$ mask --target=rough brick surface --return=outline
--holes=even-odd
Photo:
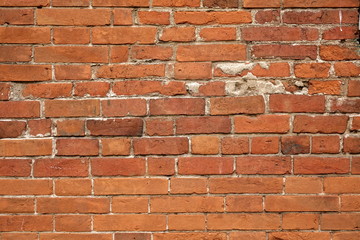
[[[0,0],[0,240],[260,240],[359,240],[360,214],[360,49],[358,40],[359,0]]]

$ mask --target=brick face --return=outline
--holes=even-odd
[[[225,240],[359,240],[360,210],[360,115],[360,54],[358,40],[359,0],[50,0],[0,0],[0,240]]]

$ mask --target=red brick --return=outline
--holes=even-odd
[[[7,83],[0,83],[0,100],[9,100],[10,91],[11,89],[11,85]]]
[[[97,77],[102,78],[108,78],[112,79],[117,78],[131,78],[154,77],[161,77],[165,76],[165,65],[163,64],[148,64],[146,65],[106,65],[99,68],[97,72]]]
[[[86,62],[93,63],[108,63],[108,47],[82,46],[45,46],[43,47],[35,47],[35,62],[55,62],[59,63],[63,62],[66,63],[70,62],[77,63],[82,63]]]
[[[204,63],[188,62],[184,62],[182,63],[175,63],[174,74],[175,79],[191,80],[195,79],[199,79],[203,80],[212,78],[212,67],[211,63]]]
[[[119,213],[146,213],[148,212],[148,208],[149,198],[147,197],[113,197],[112,202],[112,212]]]
[[[334,173],[340,174],[349,173],[350,169],[350,160],[347,158],[334,158],[312,157],[295,157],[294,162],[294,174],[330,174]]]
[[[149,233],[115,233],[115,240],[151,240],[151,234]]]
[[[169,25],[170,23],[170,14],[169,12],[155,11],[139,11],[137,12],[138,16],[138,19],[140,24],[159,25]]]
[[[283,136],[281,139],[281,152],[286,155],[304,154],[310,152],[310,138],[311,137],[307,136],[295,135],[297,136]]]
[[[214,8],[218,8],[216,7],[223,8],[238,8],[239,2],[238,0],[204,0],[203,4],[205,7]]]
[[[353,117],[352,120],[351,130],[359,131],[360,129],[360,117]]]
[[[289,8],[327,8],[325,7],[332,8],[332,7],[336,8],[343,7],[341,8],[348,7],[358,7],[360,3],[356,0],[345,0],[341,2],[340,2],[336,0],[317,0],[313,1],[307,0],[306,1],[300,0],[284,0],[284,7]]]
[[[252,157],[236,157],[236,172],[239,174],[287,174],[291,173],[291,159],[288,157],[276,157],[278,156],[271,157],[265,156],[267,157],[250,156]]]
[[[280,11],[278,10],[265,10],[263,11],[259,11],[255,14],[255,18],[256,22],[261,24],[268,23],[279,23],[280,17]]]
[[[218,11],[212,12],[183,11],[179,11],[174,13],[175,24],[192,24],[196,25],[217,24],[234,24],[251,23],[252,21],[251,17],[251,13],[247,11],[232,11],[222,12]]]
[[[359,211],[360,207],[360,198],[359,196],[351,195],[342,195],[341,198],[341,211]]]
[[[164,194],[168,193],[168,179],[152,178],[99,178],[94,180],[94,194],[97,195],[143,195]]]
[[[87,232],[91,231],[91,216],[85,215],[56,215],[55,220],[55,230],[61,232]],[[59,239],[58,235],[56,239]]]
[[[174,124],[173,120],[164,118],[151,118],[146,120],[146,134],[150,136],[169,136],[174,134],[174,129],[173,131],[174,125]]]
[[[219,138],[215,136],[193,136],[195,137],[191,137],[191,153],[194,154],[202,154],[206,155],[217,154],[219,153],[219,149],[220,143]]]
[[[55,68],[55,76],[57,80],[87,80],[91,79],[91,67],[87,65],[56,65]]]
[[[302,194],[300,193],[307,194],[311,194],[311,193],[315,194],[322,193],[323,186],[322,182],[322,178],[318,177],[287,177],[286,179],[285,188],[285,192],[287,193],[291,193]]]
[[[115,117],[134,116],[142,116],[146,115],[147,110],[146,107],[146,100],[142,99],[118,99],[114,100],[103,100],[101,103],[102,108],[103,116],[110,117]]]
[[[69,238],[69,237],[73,240],[112,240],[112,234],[108,234],[88,233],[40,233],[40,240],[65,240]]]
[[[2,240],[38,240],[38,234],[36,233],[5,233],[5,232],[1,234],[2,238]]]
[[[92,159],[91,161],[92,171],[92,175],[97,176],[140,176],[145,174],[145,159],[139,158],[102,158],[98,159]]]
[[[321,220],[321,230],[358,230],[358,228],[360,220],[360,214],[356,213],[352,214],[346,214],[340,213],[338,214],[323,214]]]
[[[110,49],[111,49],[110,54],[110,59],[112,63],[114,63],[127,62],[129,57],[129,47],[127,46],[111,46]]]
[[[332,112],[353,113],[359,113],[360,111],[360,99],[342,98],[333,98],[329,100],[331,105],[330,110]]]
[[[231,174],[234,172],[233,167],[234,159],[231,157],[187,157],[185,158],[179,158],[178,163],[178,173],[182,175],[200,175]]]
[[[2,73],[0,76],[0,81],[20,81],[25,82],[40,81],[44,81],[51,80],[51,66],[49,65],[1,65],[0,68],[0,72]]]
[[[166,228],[166,215],[156,215],[99,215],[94,216],[94,231],[132,231],[135,229],[138,231],[164,231]]]
[[[90,43],[90,30],[91,29],[75,27],[77,28],[54,28],[53,37],[55,45],[56,44],[86,44]]]
[[[88,176],[89,161],[85,159],[36,159],[33,168],[35,178],[36,177],[74,177],[76,176],[80,177],[84,177]]]
[[[340,95],[341,93],[342,82],[340,81],[333,80],[328,81],[310,80],[309,83],[309,94],[317,94],[336,95]]]
[[[293,126],[294,124],[293,132],[300,133],[344,133],[347,127],[349,117],[345,116],[315,116],[301,115],[297,115],[296,117],[295,115]]]
[[[188,153],[189,144],[187,138],[181,137],[175,138],[146,138],[134,139],[133,143],[134,151],[134,155],[179,155],[183,154]]]
[[[143,131],[143,123],[142,119],[138,119],[133,118],[135,119],[120,119],[98,120],[88,120],[87,123],[87,127],[90,132],[90,135],[95,136],[141,136]]]
[[[240,232],[230,232],[229,237],[230,235],[230,240],[247,239],[265,240],[266,238],[266,233],[264,232],[246,232],[242,231]]]
[[[110,84],[106,82],[83,82],[79,83],[75,83],[74,95],[77,96],[106,96],[110,88]]]
[[[262,196],[248,196],[230,195],[226,197],[226,212],[262,212],[263,210],[263,200]]]
[[[2,17],[0,21],[1,25],[5,24],[18,25],[32,25],[34,22],[34,10],[32,9],[0,9],[0,14]]]
[[[315,60],[317,56],[317,47],[312,45],[255,45],[252,49],[252,55],[257,58],[274,58],[278,57],[284,59],[304,59],[309,58]]]
[[[33,27],[29,28],[25,27],[0,27],[0,43],[4,43],[33,44],[43,44],[50,43],[50,28],[44,27]]]
[[[150,102],[150,115],[201,115],[205,113],[205,103],[204,99],[196,98],[163,98],[161,99],[151,99]]]
[[[147,160],[148,170],[148,174],[153,175],[173,175],[175,172],[175,159],[171,158],[165,158],[167,157],[160,158],[156,158],[152,157],[154,158],[148,158]]]
[[[284,23],[295,24],[340,24],[339,11],[337,10],[321,10],[319,11],[290,11],[284,12],[283,19]],[[342,23],[347,23],[349,24],[357,22],[357,12],[353,10],[349,10],[341,9],[342,17]],[[345,28],[347,27],[342,27]]]
[[[41,119],[37,120],[29,120],[28,122],[29,134],[32,136],[42,136],[40,137],[46,136],[50,136],[52,131],[52,121],[49,119]]]
[[[226,28],[222,27],[224,28],[204,28],[200,30],[200,37],[205,41],[225,41],[236,40],[236,29],[234,28],[229,28],[231,27]]]
[[[335,72],[336,76],[343,77],[350,77],[354,76],[355,77],[360,76],[360,66],[352,62],[336,62],[334,65]]]
[[[219,82],[213,81],[215,82],[211,82],[203,83],[200,87],[199,85],[198,93],[194,93],[193,95],[198,96],[225,96],[225,83],[223,82],[217,81]]]
[[[335,232],[333,235],[333,240],[350,240],[355,239],[360,237],[360,233],[355,231],[356,232]]]
[[[31,160],[27,159],[1,159],[0,162],[0,176],[17,177],[26,177],[30,176],[31,170]]]
[[[84,120],[61,120],[56,122],[57,131],[56,135],[59,136],[84,136],[85,134],[85,124]]]
[[[313,230],[317,230],[319,227],[319,216],[318,214],[306,213],[286,213],[288,214],[283,214],[283,221],[282,225],[283,229],[305,230],[309,229]]]
[[[68,179],[57,179],[55,182],[55,191],[56,195],[61,196],[75,196],[90,195],[91,193],[92,186],[91,181],[90,179],[78,178],[79,179],[74,178],[70,178]]]
[[[249,96],[245,97],[234,97],[214,98],[210,99],[210,111],[211,115],[222,115],[239,114],[243,113],[247,114],[251,114],[264,113],[265,104],[263,96]]]
[[[25,6],[41,7],[48,6],[49,4],[49,0],[18,0],[15,2],[11,0],[0,0],[0,6],[15,7],[27,7]]]
[[[94,0],[92,5],[94,6],[98,6],[105,7],[103,6],[118,7],[148,7],[149,5],[149,0],[129,0],[125,1],[111,0]]]
[[[56,144],[57,148],[56,146],[57,151],[56,155],[61,156],[74,156],[78,155],[87,156],[93,156],[98,155],[99,151],[99,144],[97,139],[57,139]]]
[[[179,134],[198,134],[209,133],[207,134],[216,133],[230,133],[231,129],[231,123],[230,118],[223,116],[225,117],[219,116],[203,116],[201,117],[186,117],[178,118],[176,121],[176,133]]]
[[[289,112],[287,113],[296,112],[294,113],[301,112],[310,112],[321,113],[325,111],[325,96],[315,96],[293,95],[277,94],[275,95],[270,95],[270,111],[273,112]]]
[[[51,155],[52,153],[52,140],[50,139],[20,139],[16,140],[10,139],[6,140],[2,139],[1,141],[0,139],[0,156],[8,157],[15,156],[38,156]]]
[[[36,232],[41,231],[52,231],[53,227],[53,217],[49,215],[48,216],[42,215],[38,216],[26,215],[14,215],[10,216],[0,216],[0,231],[4,232],[5,231],[32,231]]]
[[[269,240],[275,240],[280,238],[287,239],[304,239],[304,238],[308,240],[330,240],[330,233],[326,232],[274,232],[269,234]]]
[[[308,41],[314,41],[318,39],[319,35],[318,30],[313,28],[309,28],[287,27],[248,27],[242,29],[242,36],[245,41],[299,41],[303,40]]]
[[[251,153],[254,154],[275,154],[279,152],[279,137],[253,137],[251,143]]]
[[[261,0],[244,0],[243,4],[244,8],[276,8],[280,7],[281,3],[281,1],[279,0],[270,0],[265,2]]]
[[[348,83],[348,96],[353,97],[360,97],[360,81],[352,80],[351,79]]]
[[[205,45],[179,45],[177,51],[177,60],[181,62],[184,61],[234,61],[245,60],[247,59],[246,54],[246,46],[239,44],[209,44]]]
[[[225,213],[227,214],[208,214],[207,219],[207,226],[209,230],[256,230],[271,229],[275,230],[280,228],[280,215],[276,214],[231,214]]]
[[[131,58],[133,59],[148,60],[169,60],[171,59],[173,55],[173,51],[171,47],[163,46],[133,46],[131,49]]]
[[[187,42],[194,41],[195,39],[195,28],[193,27],[171,27],[169,28],[163,28],[162,33],[160,36],[160,40],[166,42],[172,41],[175,42]]]
[[[103,156],[120,155],[130,155],[131,145],[131,140],[127,138],[105,138],[101,139],[102,150],[102,154]]]
[[[325,78],[329,77],[330,65],[329,63],[299,63],[301,64],[296,64],[295,67],[294,72],[295,70],[295,76],[299,78]]]
[[[349,153],[355,154],[360,153],[360,138],[356,137],[345,137],[344,142],[344,152]]]
[[[328,30],[324,31],[323,35],[323,39],[328,40],[338,40],[353,39],[357,39],[358,33],[358,28],[356,27],[349,27],[346,26],[342,27],[335,27]]]
[[[200,0],[154,0],[153,2],[153,6],[160,7],[200,7]]]
[[[221,146],[221,150],[222,154],[240,154],[249,153],[249,139],[246,137],[225,137],[222,139]]]
[[[72,88],[72,84],[70,83],[47,83],[45,84],[29,84],[25,85],[22,91],[22,95],[25,97],[30,98],[49,98],[70,97],[71,95]]]
[[[40,117],[40,105],[38,101],[9,101],[3,102],[5,101],[1,102],[0,103],[0,118],[29,118]]]
[[[356,52],[358,50],[353,47],[346,47],[334,45],[324,45],[320,46],[320,57],[324,60],[330,61],[339,60],[355,60],[360,59],[360,55]]]
[[[283,186],[282,178],[266,177],[250,177],[232,178],[209,178],[209,185],[210,193],[281,193]]]
[[[31,47],[25,46],[0,46],[0,61],[3,62],[21,62],[19,61],[27,62],[31,60]]]
[[[339,153],[340,149],[340,140],[339,136],[313,136],[312,139],[312,153]]]
[[[202,213],[207,212],[222,212],[224,209],[223,201],[224,203],[223,197],[193,196],[172,196],[166,197],[152,197],[150,200],[150,212],[159,213],[178,213],[185,212],[183,213],[198,212]]]
[[[63,198],[65,197],[59,198],[37,198],[37,212],[42,213],[108,213],[110,208],[110,200],[107,198]]]
[[[133,14],[132,9],[121,8],[118,8],[114,9],[114,25],[133,25],[132,12]]]
[[[129,81],[125,81],[115,82],[113,87],[113,91],[118,95],[149,95],[158,94],[171,96],[176,95],[184,95],[187,93],[185,88],[185,84],[181,82],[170,81],[170,82],[155,81],[151,81],[143,80],[145,81],[137,80],[133,80]]]
[[[194,230],[205,230],[205,216],[199,215],[170,215],[169,214],[168,219],[169,230],[181,230],[185,231]]]
[[[20,136],[23,135],[23,134],[26,129],[26,122],[20,121],[1,121],[0,124],[0,138],[15,138]]]
[[[208,232],[184,232],[182,233],[154,233],[154,240],[180,240],[184,239],[191,240],[203,239],[212,240],[224,240],[228,239],[226,233]]]
[[[328,177],[324,178],[324,192],[327,193],[332,193],[336,194],[345,193],[360,193],[359,185],[360,183],[360,179],[356,177],[352,177],[349,176],[345,177]]]
[[[52,2],[52,6],[58,7],[65,6],[89,6],[89,0],[53,0]]]
[[[82,25],[88,26],[105,25],[110,25],[110,15],[111,13],[109,9],[77,9],[73,8],[61,9],[52,9],[46,8],[48,9],[37,9],[37,16],[36,21],[38,25],[69,25],[73,26]]]
[[[94,27],[92,33],[93,44],[132,44],[136,43],[143,44],[154,44],[157,30],[155,27],[132,27],[110,28],[102,28]]]
[[[93,99],[89,100],[49,100],[45,101],[45,117],[68,117],[95,116],[99,116],[100,112],[100,104],[99,100]]]
[[[0,210],[3,214],[8,213],[34,213],[34,199],[32,198],[0,198]]]
[[[48,195],[52,194],[53,191],[52,180],[45,180],[25,179],[27,180],[21,179],[1,179],[0,182],[0,194],[3,195]],[[1,227],[3,225],[1,224],[0,224]]]
[[[238,133],[286,133],[290,130],[289,116],[281,115],[261,115],[256,117],[238,116],[234,117],[235,132]]]
[[[203,194],[207,192],[207,179],[203,178],[171,178],[170,183],[170,192],[173,194]]]

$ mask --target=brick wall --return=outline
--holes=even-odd
[[[0,240],[278,240],[360,240],[360,50],[358,40],[358,0],[39,0],[0,0]]]

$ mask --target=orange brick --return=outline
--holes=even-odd
[[[81,96],[85,97],[90,96],[106,96],[109,91],[110,87],[110,83],[106,82],[82,82],[78,83],[75,83],[74,95],[77,96]]]
[[[222,154],[240,154],[249,153],[249,139],[246,137],[225,137],[223,138],[222,139],[221,146],[221,150]]]
[[[196,79],[203,79],[201,80],[207,79],[211,79],[212,77],[212,67],[211,63],[203,63],[188,62],[184,63],[175,63],[174,75],[175,79],[189,80]]]
[[[310,80],[309,84],[309,94],[318,94],[320,93],[330,95],[340,95],[341,91],[341,81],[326,81]]]
[[[234,196],[230,195],[226,197],[226,212],[262,212],[263,210],[263,201],[262,196]]]
[[[7,43],[28,44],[43,44],[50,43],[50,28],[44,27],[33,27],[29,28],[23,27],[0,27],[0,43]]]
[[[37,198],[37,211],[40,213],[108,213],[110,208],[110,200],[107,198]]]
[[[234,159],[231,157],[183,157],[178,159],[178,173],[182,175],[207,175],[232,174],[234,170],[233,171],[233,167]]]
[[[327,193],[360,193],[360,189],[358,187],[360,183],[360,179],[355,177],[328,177],[324,178],[324,192]]]
[[[340,3],[339,1],[335,0],[317,0],[313,1],[293,0],[284,0],[284,7],[289,8],[331,8],[336,7],[334,8],[343,7],[358,7],[359,5],[358,1],[354,0],[346,0]]]
[[[154,0],[153,2],[153,6],[162,7],[199,7],[200,5],[200,0]]]
[[[219,147],[220,145],[219,138],[215,136],[196,136],[191,138],[191,150],[192,154],[218,154],[219,152]]]
[[[279,137],[253,137],[251,143],[251,153],[256,154],[274,154],[279,152]]]
[[[179,11],[175,13],[174,18],[176,24],[192,24],[196,25],[219,24],[234,24],[251,23],[252,21],[250,12],[246,11],[230,11],[226,12],[216,11],[206,12],[200,11],[202,12],[192,11]]]
[[[69,238],[69,237],[74,240],[112,240],[112,234],[108,234],[88,233],[40,233],[40,240],[54,240],[52,239],[61,240],[65,240]]]
[[[173,120],[164,118],[151,118],[146,120],[146,131],[147,135],[152,136],[168,136],[173,135],[174,132],[173,127],[174,129],[174,124]]]
[[[52,6],[58,7],[67,6],[89,6],[89,0],[53,0],[52,2]]]
[[[155,44],[156,30],[158,30],[154,27],[132,27],[110,28],[104,28],[94,27],[92,33],[93,44],[132,44],[136,43],[145,44]]]
[[[243,40],[248,41],[302,41],[300,40],[307,41],[316,41],[319,37],[319,33],[317,29],[313,28],[286,27],[248,27],[242,29],[242,36]]]
[[[200,37],[205,41],[225,41],[236,40],[236,29],[234,28],[202,28],[200,32]]]
[[[91,193],[91,180],[89,179],[72,178],[70,179],[59,179],[55,181],[55,191],[56,195],[61,196],[75,196],[90,195]]]
[[[75,27],[77,28],[54,28],[54,43],[57,44],[86,44],[90,43],[90,29],[85,28],[81,28]]]
[[[319,216],[318,214],[306,213],[285,213],[287,214],[283,214],[283,221],[282,225],[283,229],[292,230],[317,230],[319,227]]]
[[[286,133],[290,130],[289,116],[281,115],[261,115],[256,117],[238,116],[234,117],[235,132],[238,133]]]
[[[349,158],[333,158],[313,157],[295,157],[294,162],[294,174],[327,174],[336,173],[340,174],[345,173],[349,173],[350,171],[350,162]]]
[[[326,232],[312,232],[308,233],[300,232],[272,232],[274,233],[270,233],[269,240],[275,240],[280,238],[291,239],[300,239],[305,237],[306,238],[310,240],[316,240],[321,239],[326,240],[330,240],[330,233]]]
[[[188,139],[184,137],[178,137],[174,138],[146,138],[134,139],[133,144],[134,150],[134,154],[137,155],[179,155],[184,154],[189,152],[188,148],[189,146]]]
[[[42,83],[40,84],[29,84],[25,85],[22,91],[22,95],[27,98],[48,98],[53,99],[51,98],[70,97],[71,95],[72,87],[72,83],[48,83],[44,84]]]
[[[309,193],[307,194],[314,193],[322,193],[323,186],[322,181],[322,179],[317,177],[287,177],[286,179],[285,188],[285,192],[288,193]]]
[[[1,179],[0,182],[0,194],[3,195],[48,195],[52,194],[53,190],[52,181],[50,180],[33,180],[13,179]]]
[[[31,170],[31,163],[32,163],[30,159],[0,159],[0,176],[9,177],[26,177],[30,176]]]
[[[1,21],[0,19],[0,24],[4,24],[19,25],[32,25],[34,22],[34,10],[32,9],[2,9],[0,10],[0,14],[2,17]]]
[[[243,8],[276,8],[280,7],[281,1],[279,0],[272,0],[264,2],[265,1],[257,0],[244,0],[243,6],[245,7]]]
[[[91,231],[91,216],[87,215],[56,215],[55,218],[55,230],[58,231],[63,232],[61,231],[68,232],[82,232]]]
[[[91,79],[91,67],[87,65],[56,65],[55,68],[55,76],[57,80],[87,80]]]
[[[112,202],[112,212],[117,213],[146,213],[148,212],[149,198],[145,197],[113,197]]]
[[[210,107],[210,111],[211,115],[225,115],[245,113],[248,114],[254,114],[263,113],[265,107],[264,100],[262,96],[248,96],[246,97],[233,97],[215,98],[211,98],[210,101],[211,106]]]
[[[132,13],[132,9],[121,8],[118,8],[114,9],[114,25],[131,25],[133,24]]]
[[[207,180],[203,178],[171,178],[170,183],[170,188],[171,188],[170,192],[173,194],[199,194],[206,193],[207,191]]]
[[[45,116],[48,117],[68,117],[95,116],[99,116],[100,112],[100,102],[101,101],[93,99],[95,100],[90,99],[92,100],[49,100],[45,101]]]
[[[110,25],[110,15],[111,13],[109,9],[77,9],[73,8],[61,9],[52,9],[46,8],[48,9],[37,9],[37,25],[68,25],[75,26],[82,25],[87,26],[106,25]]]
[[[20,62],[18,61],[29,62],[31,59],[31,47],[25,46],[0,46],[0,61],[3,62]]]
[[[173,50],[171,47],[163,46],[133,46],[131,49],[131,58],[133,59],[148,60],[169,60],[172,58],[173,54]]]
[[[164,231],[166,228],[166,215],[157,215],[151,214],[153,215],[94,215],[94,231],[133,231],[135,228],[139,231]]]
[[[108,65],[102,66],[98,69],[97,73],[97,77],[102,78],[107,78],[111,79],[118,78],[138,78],[155,76],[160,77],[165,76],[165,65],[163,64],[149,64],[145,65]]]
[[[170,215],[169,214],[168,219],[169,230],[185,231],[194,230],[205,230],[205,216],[201,215]]]
[[[310,112],[321,113],[325,111],[325,96],[316,96],[294,95],[287,95],[277,94],[275,95],[270,95],[270,111],[273,112]]]
[[[247,157],[236,157],[236,172],[239,174],[287,174],[291,173],[291,160],[289,157],[265,156],[258,157],[251,156]]]
[[[195,39],[195,28],[193,27],[172,27],[170,28],[163,28],[162,33],[160,36],[160,40],[166,42],[172,41],[173,42],[187,42],[194,41]]]
[[[243,177],[241,178],[210,178],[209,183],[210,189],[210,193],[278,193],[282,192],[282,178],[255,177]]]
[[[139,22],[140,24],[159,25],[169,25],[170,23],[170,14],[169,12],[151,11],[138,11],[138,16]]]
[[[41,7],[48,6],[49,4],[49,0],[19,0],[15,2],[7,0],[1,0],[0,2],[0,6],[17,7],[27,7],[25,6]]]
[[[94,0],[93,2],[93,6],[98,6],[105,7],[103,6],[116,7],[148,7],[149,5],[149,1],[147,0],[128,0],[124,2],[125,1],[111,0]]]
[[[91,160],[92,170],[92,174],[95,176],[137,176],[145,174],[145,159],[139,158],[101,158],[95,159],[95,158]]]
[[[5,214],[6,213],[34,213],[35,209],[34,200],[33,198],[0,198],[0,211]]]
[[[32,231],[36,232],[43,231],[52,231],[53,227],[53,216],[47,215],[49,216],[42,215],[38,216],[24,215],[14,215],[10,216],[0,216],[0,231],[4,232],[5,231]]]
[[[346,214],[340,213],[338,214],[323,214],[321,218],[321,230],[357,230],[359,221],[360,221],[360,214],[356,213],[352,214]]]
[[[345,116],[317,116],[301,115],[297,115],[294,119],[294,127],[293,131],[297,133],[344,133],[347,127],[347,125],[349,117]]]
[[[17,156],[42,156],[51,155],[52,153],[52,140],[50,139],[20,139],[16,140],[10,139],[3,139],[1,140],[0,141],[0,156],[6,157]]]
[[[171,158],[167,158],[163,157],[164,158],[149,158],[147,159],[148,169],[148,174],[153,175],[173,175],[175,172],[175,159]]]
[[[33,168],[35,178],[36,177],[73,177],[77,176],[80,177],[84,177],[88,176],[89,161],[86,159],[36,159]]]
[[[22,121],[1,121],[0,124],[0,137],[3,138],[15,138],[20,136],[23,135],[26,129],[26,122]]]
[[[57,153],[55,153],[59,156],[80,156],[78,155],[87,156],[94,156],[98,155],[99,151],[99,144],[97,139],[57,139],[56,144]]]
[[[85,122],[82,120],[60,120],[56,122],[57,130],[57,136],[84,136],[85,134]]]
[[[207,45],[179,45],[177,50],[176,57],[177,55],[177,60],[181,62],[186,61],[233,61],[246,60],[246,46],[239,44],[211,44]]]
[[[44,81],[51,80],[51,66],[49,65],[12,65],[6,64],[8,65],[1,65],[0,68],[0,72],[3,72],[0,76],[0,81],[18,81],[25,82],[40,81]]]
[[[102,140],[101,138],[102,150],[102,154],[103,156],[120,155],[129,155],[130,153],[131,143],[130,139],[124,138],[103,138]]]
[[[296,64],[294,68],[295,74],[296,77],[301,78],[325,78],[329,77],[330,65],[329,63],[304,63],[300,64]]]
[[[201,115],[205,113],[205,103],[204,99],[196,98],[163,98],[161,99],[151,99],[150,102],[150,115]]]

